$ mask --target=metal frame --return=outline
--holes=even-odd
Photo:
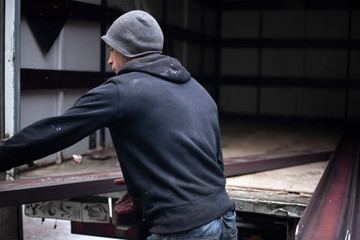
[[[1,70],[0,82],[1,86],[0,95],[1,114],[0,112],[1,124],[0,137],[3,139],[9,137],[18,131],[20,123],[19,115],[20,111],[20,78],[19,74],[20,60],[20,54],[19,50],[20,46],[20,1],[6,0],[0,0],[1,2],[0,12],[1,18],[0,22],[1,26],[0,35],[1,56],[0,58]],[[22,230],[22,221],[21,206],[12,206],[10,207],[0,208],[0,215],[5,217],[0,219],[0,238],[5,239],[23,239]],[[2,180],[4,180],[5,176],[1,176]]]
[[[167,24],[166,19],[166,7],[167,1],[163,1],[163,8],[164,16],[160,23],[167,40],[174,38],[194,43],[213,47],[216,52],[215,72],[212,76],[208,76],[201,73],[196,78],[203,85],[213,86],[213,93],[215,101],[219,103],[221,98],[220,93],[220,87],[226,85],[253,86],[257,87],[256,114],[259,117],[261,92],[263,87],[270,86],[322,88],[338,88],[343,89],[346,93],[345,112],[344,117],[348,118],[348,111],[349,91],[360,89],[360,86],[355,79],[349,79],[349,52],[360,48],[360,40],[352,39],[350,35],[348,39],[265,39],[261,37],[261,24],[259,31],[259,38],[251,39],[233,39],[221,38],[221,17],[222,11],[231,10],[244,10],[255,9],[260,11],[260,25],[262,22],[262,14],[263,10],[277,9],[342,9],[349,12],[349,30],[350,28],[351,20],[350,16],[353,9],[360,9],[360,4],[354,0],[344,2],[338,1],[324,2],[319,0],[315,1],[302,0],[295,3],[278,0],[274,0],[266,1],[262,0],[253,2],[249,1],[239,1],[231,0],[227,1],[203,0],[192,0],[201,4],[204,11],[204,6],[213,9],[217,12],[217,32],[215,36],[210,36],[202,31],[198,32]],[[342,49],[348,51],[347,77],[338,79],[313,78],[309,77],[304,78],[290,77],[267,77],[261,76],[261,62],[262,54],[260,50],[264,48],[274,48],[278,49],[287,48],[294,49]],[[113,20],[123,12],[107,7],[103,0],[102,5],[96,5],[69,1],[65,7],[63,3],[53,0],[46,4],[41,0],[22,0],[23,7],[22,12],[26,15],[36,15],[57,17],[82,19],[92,21],[98,21],[102,23]],[[259,63],[257,76],[253,77],[249,76],[222,76],[220,81],[219,73],[221,64],[219,58],[220,48],[239,47],[245,48],[254,48],[259,49],[258,62]],[[63,73],[60,71],[56,74],[62,79],[59,81],[44,81],[44,79],[32,77],[30,70],[26,70],[22,78],[22,88],[26,89],[63,88],[69,88],[92,87],[97,86],[89,82],[81,82],[80,78],[74,77],[80,73],[74,72]],[[34,72],[43,75],[47,75],[46,71],[42,73],[35,69]],[[64,82],[64,79],[71,79],[75,81]],[[55,8],[56,3],[60,6]],[[63,75],[68,77],[60,77]]]
[[[0,53],[1,51],[0,58],[0,139],[4,139],[4,130],[5,130],[4,126],[5,122],[4,113],[4,62],[4,42],[5,36],[4,32],[5,28],[5,16],[4,1],[2,0],[0,2]]]
[[[260,25],[262,22],[262,14],[263,10],[279,9],[341,9],[349,12],[349,35],[351,24],[351,11],[355,9],[360,9],[360,5],[356,0],[344,1],[334,1],[326,2],[317,0],[313,1],[303,0],[295,2],[288,2],[279,0],[241,1],[234,0],[222,1],[210,0],[206,1],[202,0],[191,0],[200,3],[204,7],[215,10],[217,15],[217,32],[215,36],[210,36],[202,31],[192,31],[188,29],[167,24],[166,19],[166,6],[169,1],[163,1],[163,18],[160,23],[166,37],[165,39],[170,39],[169,44],[171,44],[171,39],[177,39],[198,44],[202,47],[207,46],[214,47],[216,54],[215,73],[211,76],[204,75],[200,70],[200,75],[194,77],[202,84],[212,88],[215,101],[219,103],[221,98],[220,93],[220,87],[226,85],[249,86],[257,87],[256,114],[259,117],[261,92],[263,87],[271,86],[321,88],[331,89],[336,88],[344,90],[346,93],[345,110],[344,117],[348,119],[348,113],[349,91],[360,89],[359,81],[349,78],[349,62],[350,52],[354,50],[360,49],[360,40],[352,39],[350,35],[347,39],[286,39],[282,38],[272,39],[264,39],[261,35],[261,24],[259,31],[259,38],[249,39],[245,39],[239,38],[235,39],[221,38],[221,15],[223,11],[230,10],[244,10],[255,9],[260,11]],[[285,48],[294,49],[339,49],[346,50],[348,55],[347,60],[347,77],[338,79],[285,77],[277,76],[273,77],[261,76],[261,69],[262,55],[261,48],[272,48],[281,49]],[[73,18],[94,21],[105,22],[113,20],[123,12],[107,7],[106,4],[98,5],[69,1],[65,7],[59,7],[55,8],[53,5],[59,4],[63,6],[60,1],[53,0],[46,4],[41,0],[22,0],[23,7],[22,12],[26,15],[36,15],[69,18]],[[220,52],[221,48],[232,48],[230,47],[253,48],[259,49],[258,60],[259,65],[258,68],[257,76],[222,76],[220,80]],[[23,89],[30,88],[42,89],[47,88],[69,88],[94,87],[95,85],[89,82],[83,82],[78,78],[74,77],[79,73],[75,72],[63,73],[68,77],[75,80],[67,83],[63,81],[70,78],[61,78],[61,81],[45,81],[41,78],[33,78],[27,69],[22,79],[22,85]],[[39,73],[38,70],[33,70],[44,76],[48,73]],[[63,74],[59,71],[59,77]],[[202,59],[199,64],[203,64]],[[56,86],[51,84],[56,82]]]
[[[337,238],[351,235],[353,239],[360,235],[356,229],[359,221],[357,217],[358,209],[356,203],[360,197],[357,189],[360,182],[358,175],[360,171],[359,162],[359,140],[358,135],[349,134],[344,137],[333,157],[318,187],[308,208],[297,229],[297,238],[301,239],[320,234],[323,239]],[[112,181],[122,173],[117,171],[112,173],[75,176],[67,176],[52,178],[6,182],[0,184],[0,206],[7,206],[39,201],[85,196],[107,192],[126,191],[125,187],[115,186]],[[254,161],[231,163],[225,164],[225,176],[231,176],[272,169],[297,164],[307,163],[311,161],[325,160],[332,154],[330,152],[299,156],[285,157],[270,159],[259,159]],[[225,39],[221,42],[215,37],[211,42],[217,49],[221,46],[227,47],[233,45],[252,46],[261,48],[265,46],[284,47],[317,48],[325,47],[347,49],[359,49],[360,42],[351,39],[342,41],[335,40],[323,41],[305,41],[299,42],[279,39],[275,41],[263,39],[247,42],[239,39],[232,41]],[[95,21],[107,14],[105,9],[99,16],[97,8],[90,14],[74,9],[70,15],[80,19],[95,20]],[[336,81],[329,83],[321,79],[315,82],[315,87],[340,87],[348,89],[360,88],[355,82],[345,86]],[[265,79],[261,78],[256,84],[266,84],[267,80],[271,80],[271,85],[286,85],[287,79]],[[223,2],[218,14],[221,14],[221,10],[228,9],[242,5],[238,2],[231,1],[225,6]],[[305,82],[298,80],[295,86],[314,86],[312,79],[307,78]],[[195,38],[191,37],[184,38],[189,41],[200,41],[208,37],[201,34]],[[170,36],[177,36],[175,31],[166,25],[165,29]],[[220,84],[238,84],[238,76],[236,82],[229,78]],[[29,11],[39,12],[34,3],[32,8],[25,8]],[[19,46],[15,45],[20,41],[14,41],[14,53],[18,53]],[[215,76],[216,87],[220,87],[219,76]],[[0,100],[1,110],[5,107],[4,101]],[[333,216],[334,211],[346,217]],[[10,60],[18,61],[19,57],[15,55]],[[345,195],[339,202],[331,201]],[[339,183],[344,184],[338,188],[332,186]],[[15,80],[14,91],[19,91]],[[246,81],[239,81],[243,84],[254,84]],[[341,181],[334,181],[338,176]],[[3,40],[3,34],[1,30],[0,35]],[[349,2],[355,5],[355,0]],[[18,77],[15,71],[14,79]],[[14,130],[10,133],[16,132],[16,124]],[[192,33],[186,30],[187,35]],[[303,2],[310,4],[309,0]],[[86,5],[90,11],[91,6]],[[15,99],[15,112],[17,103]],[[347,4],[343,9],[348,9]],[[341,194],[344,189],[346,194]],[[312,8],[318,8],[315,4]],[[39,83],[43,87],[44,82]],[[5,59],[0,59],[2,63]],[[1,122],[1,127],[5,126]],[[333,206],[339,204],[337,208]],[[17,120],[16,115],[13,119]]]
[[[5,21],[4,34],[5,38],[4,43],[4,100],[5,101],[4,105],[5,127],[5,136],[10,137],[19,130],[20,122],[20,49],[20,1],[5,0]]]

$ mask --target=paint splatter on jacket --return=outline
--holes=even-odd
[[[127,185],[128,191],[136,205],[143,209],[144,216],[152,221],[151,233],[168,233],[182,231],[196,227],[211,221],[234,207],[225,190],[225,181],[219,131],[217,106],[207,92],[176,59],[158,54],[153,54],[127,62],[116,76],[111,78],[103,84],[91,90],[79,98],[73,107],[60,116],[43,119],[25,128],[6,142],[0,148],[0,170],[8,169],[45,156],[70,146],[100,128],[105,127],[109,129]]]

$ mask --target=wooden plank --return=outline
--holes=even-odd
[[[235,187],[261,189],[289,192],[312,194],[314,191],[329,161],[322,161],[313,163],[279,169],[257,173],[234,177],[227,178],[227,186],[231,187]]]
[[[291,167],[240,176],[227,178],[226,188],[230,197],[235,203],[237,211],[258,213],[278,216],[282,216],[300,218],[305,210],[320,179],[329,161],[324,161]]]

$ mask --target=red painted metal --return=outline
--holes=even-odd
[[[121,171],[114,171],[112,172],[102,173],[82,174],[54,177],[50,177],[22,180],[8,181],[0,182],[0,207],[14,205],[18,205],[35,202],[55,200],[91,196],[97,194],[125,191],[127,186],[119,186],[114,184],[114,179],[122,177]],[[226,177],[246,174],[278,168],[285,167],[317,161],[325,160],[329,159],[332,152],[314,153],[288,156],[270,157],[266,155],[251,156],[249,157],[225,159],[224,170]]]
[[[40,178],[23,180],[7,181],[0,182],[0,207],[15,205],[19,205],[28,203],[46,201],[61,199],[73,198],[90,196],[98,194],[123,191],[127,190],[125,186],[114,185],[114,179],[121,177],[122,175],[121,171],[115,171],[113,172],[87,174],[81,174],[65,176]]]
[[[329,160],[332,154],[332,151],[327,151],[325,152],[309,153],[307,154],[303,153],[299,154],[299,153],[288,156],[280,156],[270,157],[265,155],[241,158],[237,158],[225,159],[224,172],[227,177],[246,174],[275,169],[298,165],[303,164],[309,163],[317,161],[322,161]]]
[[[346,240],[353,239],[359,239],[360,236],[359,231],[360,227],[359,216],[360,213],[359,208],[360,193],[359,189],[360,185],[360,160],[359,156],[360,146],[360,135],[359,129],[349,129],[344,135],[332,157],[320,181],[306,210],[297,227],[295,240],[305,240],[309,239],[314,240],[337,240],[342,239]]]
[[[124,226],[122,228],[118,228],[114,225],[110,223],[108,224],[87,223],[81,222],[76,222],[72,221],[71,224],[71,233],[76,234],[104,237],[108,237],[120,239],[146,239],[146,236],[142,236],[142,231],[140,230],[138,225]]]
[[[71,233],[77,234],[81,234],[94,236],[109,237],[116,237],[115,232],[115,227],[114,225],[110,223],[106,224],[88,223],[78,222],[72,221],[71,224]]]

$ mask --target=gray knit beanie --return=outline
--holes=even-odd
[[[136,57],[151,53],[162,53],[164,39],[162,31],[156,20],[148,13],[140,10],[133,10],[122,15],[114,21],[105,35],[100,38],[113,48],[125,56],[130,57]]]

